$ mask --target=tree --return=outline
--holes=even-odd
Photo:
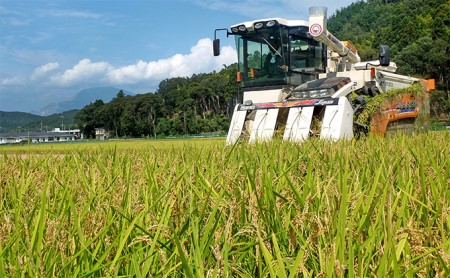
[[[103,127],[104,125],[99,115],[100,109],[104,106],[104,102],[101,100],[97,100],[93,103],[91,103],[82,109],[75,115],[75,119],[77,124],[81,131],[85,136],[87,138],[95,138],[95,128]]]
[[[439,119],[447,119],[447,121],[450,117],[450,99],[447,93],[445,92],[440,90],[436,90],[431,93],[430,100],[430,107],[435,117]]]
[[[125,96],[124,91],[120,90],[116,97],[112,99],[109,103],[106,104],[100,109],[99,114],[104,123],[105,129],[111,132],[114,137],[119,137],[126,134],[123,133],[121,119],[122,114],[126,105],[127,100],[131,97]]]

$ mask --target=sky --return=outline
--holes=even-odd
[[[36,111],[48,104],[72,99],[76,93],[86,88],[111,86],[134,93],[156,92],[159,84],[162,80],[177,77],[190,77],[194,74],[209,73],[236,62],[236,57],[233,36],[227,38],[225,32],[218,33],[221,43],[221,55],[215,58],[212,53],[212,41],[214,37],[214,30],[218,28],[228,28],[236,23],[263,18],[277,17],[308,20],[309,6],[327,6],[329,17],[337,10],[349,5],[356,0],[216,0],[0,0],[0,111],[16,111],[25,112]]]

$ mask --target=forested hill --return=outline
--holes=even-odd
[[[328,29],[341,40],[351,40],[357,47],[362,60],[377,60],[379,45],[389,45],[391,49],[391,59],[397,63],[398,73],[425,78],[435,78],[439,90],[431,95],[431,105],[433,116],[448,115],[450,111],[450,102],[448,96],[450,65],[450,5],[448,0],[368,0],[354,3],[338,11],[328,19]],[[76,121],[87,137],[94,136],[94,127],[104,127],[109,131],[111,136],[118,137],[154,136],[207,133],[212,132],[226,132],[230,121],[230,113],[237,95],[236,77],[237,65],[230,65],[218,72],[195,75],[189,78],[175,78],[162,80],[156,92],[128,97],[122,91],[109,104],[99,100],[84,107],[76,116]]]
[[[0,111],[0,133],[16,131],[49,131],[55,128],[69,129],[76,128],[76,125],[74,121],[74,116],[79,110],[75,109],[73,110],[69,110],[62,113],[57,113],[47,116],[41,116],[28,113],[20,112],[6,112]]]
[[[448,90],[449,86],[450,62],[450,1],[446,0],[368,0],[354,3],[331,16],[328,22],[328,28],[335,36],[342,40],[350,40],[356,45],[362,60],[377,60],[379,45],[389,45],[391,49],[391,59],[397,63],[399,73],[419,77],[436,79],[440,89]]]
[[[175,78],[163,80],[155,93],[140,94],[133,96],[126,96],[121,90],[113,100],[108,103],[98,100],[84,107],[75,117],[76,121],[87,138],[95,136],[95,127],[103,127],[108,130],[112,137],[129,137],[154,136],[210,133],[227,131],[230,119],[230,107],[233,107],[237,89],[236,80],[237,64],[230,66],[226,66],[219,72],[195,75],[189,78]]]

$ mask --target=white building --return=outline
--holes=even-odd
[[[99,140],[106,140],[107,138],[107,134],[105,129],[103,128],[95,128],[95,138]]]
[[[14,144],[33,143],[56,142],[62,142],[73,141],[77,139],[78,135],[74,133],[58,132],[14,132],[10,133],[0,133],[0,144]]]

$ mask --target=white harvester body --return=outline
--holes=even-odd
[[[353,91],[363,95],[374,95],[385,92],[391,89],[407,87],[419,80],[417,79],[395,74],[396,66],[389,58],[389,49],[385,46],[380,47],[380,59],[376,61],[361,62],[355,47],[351,43],[340,41],[327,30],[326,15],[326,7],[311,7],[309,22],[299,20],[288,20],[277,18],[245,22],[231,26],[232,32],[226,35],[235,35],[239,63],[238,82],[242,78],[243,95],[242,103],[235,106],[226,141],[228,146],[244,139],[251,143],[269,140],[278,134],[286,141],[300,142],[314,136],[329,140],[349,139],[353,138],[355,108],[349,96]],[[279,59],[284,64],[277,67],[278,73],[269,72],[266,68]],[[219,39],[214,39],[214,55],[219,55],[220,49]]]

